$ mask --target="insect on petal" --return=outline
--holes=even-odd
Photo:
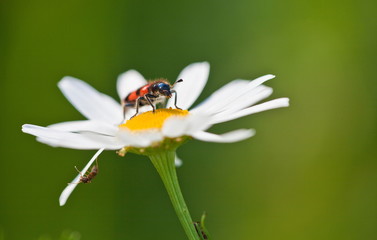
[[[65,204],[66,202],[69,197],[78,184],[75,184],[79,182],[81,175],[81,173],[85,173],[89,168],[102,152],[105,149],[103,148],[99,150],[95,153],[95,154],[90,160],[84,168],[72,181],[68,186],[64,189],[59,198],[59,202],[60,206],[66,205]]]

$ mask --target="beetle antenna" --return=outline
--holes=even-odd
[[[172,86],[173,88],[177,83],[182,82],[183,82],[183,79],[180,79],[176,81]]]

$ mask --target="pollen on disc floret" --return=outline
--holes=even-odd
[[[155,112],[151,111],[145,112],[136,116],[122,124],[118,127],[124,127],[130,130],[138,130],[157,129],[161,129],[166,119],[173,116],[185,116],[189,114],[189,110],[185,110],[175,109],[170,108],[168,109],[157,109]]]

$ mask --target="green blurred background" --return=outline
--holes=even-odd
[[[110,150],[100,156],[100,174],[91,185],[80,185],[63,208],[58,205],[58,195],[76,173],[74,166],[83,166],[95,152],[53,148],[36,142],[32,136],[21,133],[22,123],[34,123],[42,126],[63,121],[85,119],[67,101],[55,85],[66,74],[86,81],[102,92],[116,97],[115,82],[117,75],[131,68],[137,69],[147,78],[166,77],[172,81],[184,66],[197,61],[209,61],[211,65],[209,82],[199,100],[203,99],[219,87],[236,78],[252,79],[269,72],[278,76],[267,84],[275,89],[273,97],[291,97],[291,107],[258,114],[214,127],[213,132],[219,133],[238,128],[255,128],[258,135],[248,140],[233,144],[217,144],[192,141],[178,149],[184,164],[178,171],[183,192],[194,219],[198,219],[203,211],[207,212],[207,225],[214,240],[241,239],[287,239],[291,240],[346,239],[377,239],[377,132],[376,128],[377,98],[376,72],[377,48],[376,1],[279,1],[275,0],[213,1],[154,1],[118,0],[98,1],[78,0],[58,1],[36,0],[32,1],[2,0],[0,4],[0,95],[1,99],[0,190],[0,239],[58,239],[63,231],[77,231],[83,240],[124,239],[186,239],[158,175],[147,158],[130,154],[123,159]]]

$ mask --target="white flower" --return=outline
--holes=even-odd
[[[110,97],[97,91],[85,82],[71,77],[65,77],[59,82],[58,86],[65,96],[77,110],[89,120],[64,122],[44,127],[28,124],[22,125],[22,131],[37,136],[37,141],[56,147],[61,147],[77,149],[94,149],[98,150],[82,171],[86,172],[103,150],[115,150],[133,148],[142,150],[149,147],[155,147],[167,139],[174,139],[181,142],[182,137],[190,136],[199,140],[211,142],[234,142],[246,139],[254,135],[254,129],[240,129],[219,135],[205,131],[214,125],[266,110],[289,106],[289,98],[280,98],[256,105],[255,104],[272,94],[272,88],[262,85],[266,81],[272,79],[274,75],[266,75],[252,81],[244,80],[235,80],[227,84],[216,91],[202,103],[194,107],[190,111],[174,109],[174,98],[168,99],[166,109],[159,109],[154,113],[150,112],[150,106],[143,107],[137,116],[123,123],[123,117],[122,106],[116,101]],[[183,83],[177,84],[175,88],[178,97],[177,106],[183,109],[189,109],[201,93],[207,81],[210,65],[206,62],[190,64],[179,74],[178,79],[183,79]],[[148,83],[141,74],[134,70],[130,70],[118,76],[117,89],[120,99],[125,98],[129,93]],[[60,197],[60,205],[64,205],[67,199],[77,184],[69,184]],[[126,120],[136,112],[132,109],[127,112]],[[80,173],[72,182],[78,182],[80,178]]]

